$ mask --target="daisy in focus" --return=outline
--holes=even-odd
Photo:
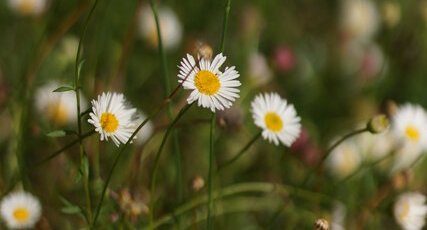
[[[21,229],[32,228],[39,221],[41,214],[41,206],[39,200],[35,197],[29,193],[25,192],[15,192],[10,194],[3,198],[0,209],[1,211],[1,215],[6,224],[8,228],[15,229]]]
[[[42,13],[43,13],[46,8],[47,4],[47,0],[8,0],[10,8],[20,14],[25,16],[28,15],[38,15]]]
[[[195,59],[191,55],[187,54],[187,58],[183,58],[179,67],[178,82],[182,84],[184,88],[192,91],[187,100],[188,104],[190,104],[197,100],[199,106],[206,108],[210,108],[212,112],[226,109],[232,106],[232,102],[239,97],[239,89],[236,88],[241,85],[240,81],[236,79],[241,75],[236,71],[234,66],[230,67],[226,67],[224,73],[219,70],[227,58],[221,54],[216,55],[212,61],[204,58],[202,58],[196,63]]]
[[[35,95],[35,102],[36,108],[41,115],[46,117],[50,121],[54,123],[59,126],[75,123],[77,118],[76,98],[73,91],[61,92],[52,92],[61,86],[56,82],[52,82],[48,84],[37,89]],[[84,111],[87,107],[86,99],[81,94],[80,102],[81,110]]]
[[[251,104],[251,110],[255,124],[263,130],[262,133],[263,138],[268,140],[271,144],[272,141],[275,145],[279,145],[279,141],[286,146],[290,146],[297,138],[300,134],[301,130],[300,120],[293,105],[289,104],[276,93],[266,93],[257,95]]]
[[[107,92],[99,95],[97,100],[92,100],[92,111],[88,120],[89,123],[95,126],[95,131],[99,133],[101,141],[107,140],[107,142],[110,137],[118,147],[121,143],[126,143],[131,136],[135,129],[135,125],[136,108],[128,108],[126,100],[123,94]]]
[[[394,206],[394,215],[396,220],[401,227],[406,230],[417,230],[422,229],[425,223],[425,219],[427,212],[427,205],[425,204],[426,198],[424,195],[416,192],[408,192],[399,196]]]
[[[394,115],[392,121],[392,130],[396,138],[401,141],[405,144],[410,144],[418,146],[425,151],[427,148],[427,115],[425,111],[421,106],[417,105],[409,104],[404,105],[399,107],[399,108]]]

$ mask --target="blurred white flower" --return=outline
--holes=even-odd
[[[405,144],[410,143],[414,145],[418,145],[422,150],[427,150],[427,115],[425,111],[421,106],[407,103],[399,107],[392,119],[392,130],[396,138],[401,141]]]
[[[391,28],[397,25],[399,22],[401,18],[401,9],[399,4],[395,2],[391,1],[388,1],[383,3],[382,8],[383,21],[387,27]]]
[[[169,7],[163,6],[158,8],[158,13],[160,29],[162,38],[162,42],[165,49],[171,49],[176,47],[181,42],[182,38],[182,26],[178,18],[174,12]],[[157,31],[154,17],[152,11],[150,7],[146,6],[141,9],[139,21],[139,25],[142,37],[153,47],[157,47],[158,43]]]
[[[99,95],[97,100],[92,100],[92,111],[88,120],[89,123],[95,126],[95,131],[99,132],[101,141],[111,138],[117,147],[121,143],[125,144],[129,139],[135,130],[135,121],[136,109],[129,107],[123,94],[107,92]]]
[[[365,161],[372,162],[383,159],[385,157],[393,151],[395,147],[395,142],[391,132],[387,131],[386,132],[377,134],[372,134],[367,132],[360,134],[356,137],[355,136],[355,141]]]
[[[153,123],[149,120],[137,133],[135,143],[141,145],[145,143],[152,135],[154,131],[154,127]],[[137,117],[138,117],[135,123],[135,129],[147,118],[145,114],[143,112],[139,111],[136,113],[138,114]]]
[[[77,121],[77,108],[76,97],[74,91],[58,92],[52,92],[61,86],[56,82],[51,82],[36,90],[35,95],[35,104],[38,111],[41,115],[46,117],[49,121],[53,122],[57,125],[62,126],[60,125],[72,124]],[[80,98],[80,104],[82,113],[87,107],[87,105],[85,97],[81,93]]]
[[[412,143],[405,143],[404,145],[399,147],[396,151],[394,155],[393,164],[391,171],[391,175],[400,170],[408,168],[411,164],[415,163],[423,153],[423,151],[419,145]]]
[[[22,229],[33,228],[35,224],[39,221],[41,214],[41,206],[39,200],[31,194],[26,192],[15,192],[10,194],[3,198],[0,209],[2,217],[6,224],[8,228],[13,229]]]
[[[178,82],[182,84],[183,88],[192,91],[187,100],[188,104],[197,101],[199,106],[206,108],[210,108],[212,112],[219,110],[223,110],[231,107],[236,98],[238,98],[240,90],[236,88],[242,84],[236,79],[241,75],[235,70],[235,66],[225,68],[224,72],[221,72],[220,67],[224,64],[226,57],[221,54],[216,55],[212,61],[207,59],[202,58],[196,62],[192,55],[187,54],[187,58],[183,58],[179,67]]]
[[[333,176],[340,178],[344,178],[348,176],[358,169],[361,164],[362,160],[357,144],[355,143],[353,139],[348,139],[343,142],[332,151],[327,159],[326,163],[329,170]]]
[[[256,126],[262,128],[262,137],[278,146],[279,141],[286,146],[290,147],[300,135],[301,131],[300,117],[298,117],[295,109],[292,104],[288,104],[286,100],[281,98],[277,93],[266,93],[262,94],[258,94],[252,102],[251,105],[251,112]]]
[[[427,212],[427,205],[425,204],[426,198],[423,194],[416,192],[407,192],[402,194],[398,197],[396,202],[394,206],[394,215],[396,220],[401,227],[406,230],[418,230],[422,229],[424,225]]]
[[[345,230],[345,220],[347,212],[346,206],[343,204],[339,202],[335,202],[334,206],[333,207],[331,225],[331,230]]]
[[[377,9],[375,5],[372,1],[368,0],[342,0],[341,16],[341,26],[343,31],[348,38],[360,40],[370,40],[377,31],[379,27],[379,17]]]
[[[26,16],[27,15],[38,15],[44,12],[47,6],[47,0],[8,0],[9,5],[11,8],[13,10],[19,14]]]
[[[249,76],[254,84],[258,86],[260,86],[268,83],[272,78],[272,72],[268,65],[267,61],[265,57],[265,56],[260,53],[252,53],[249,58],[248,69],[249,67]]]

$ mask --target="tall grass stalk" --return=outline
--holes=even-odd
[[[161,32],[160,23],[158,15],[157,4],[152,0],[150,2],[150,3],[154,17],[156,26],[158,42],[158,51],[161,57],[162,67],[164,80],[165,96],[169,94],[171,90],[167,65],[167,59],[165,50],[163,44],[163,40]],[[173,149],[173,153],[175,162],[177,183],[177,202],[181,204],[183,197],[183,188],[182,167],[181,156],[179,144],[178,134],[176,131],[172,131],[172,135],[173,143],[172,142]],[[173,119],[172,106],[170,102],[167,107],[167,113],[170,121]]]
[[[209,230],[213,229],[213,221],[211,217],[212,213],[213,201],[212,197],[213,181],[214,177],[213,172],[213,164],[215,160],[214,153],[214,129],[216,117],[217,116],[214,112],[211,116],[210,129],[210,139],[209,158],[208,181],[208,204],[207,209],[208,207],[207,216],[207,229]],[[227,2],[225,6],[223,24],[221,39],[220,48],[220,52],[222,53],[224,52],[225,44],[225,40],[228,22],[229,14],[231,6],[231,0],[227,0]]]
[[[103,187],[99,203],[98,204],[95,212],[94,219],[91,226],[91,229],[93,229],[96,223],[100,213],[100,211],[102,207],[103,201],[105,197],[106,191],[118,162],[121,156],[127,147],[139,131],[146,123],[154,117],[161,111],[163,110],[166,105],[171,102],[171,100],[176,94],[183,84],[181,83],[177,85],[177,86],[170,94],[169,96],[165,98],[156,111],[146,118],[136,129],[132,134],[128,140],[118,152],[113,164],[112,168],[110,170],[106,181]],[[195,66],[191,67],[194,68]]]
[[[93,5],[85,22],[78,46],[75,62],[75,68],[74,89],[76,97],[77,105],[77,113],[78,135],[80,155],[80,170],[82,174],[84,191],[85,191],[86,208],[86,212],[88,221],[89,226],[92,219],[92,211],[90,189],[89,183],[90,177],[89,172],[90,164],[86,154],[84,150],[82,134],[81,114],[80,95],[80,73],[81,67],[80,56],[82,44],[84,40],[87,30],[89,22],[98,3],[98,0],[95,0]]]
[[[160,146],[156,154],[156,157],[154,163],[154,167],[151,182],[151,187],[150,191],[151,195],[150,204],[150,223],[149,221],[150,227],[152,224],[154,219],[155,205],[155,189],[157,174],[157,172],[162,151],[166,143],[168,137],[173,130],[174,126],[185,113],[194,103],[194,102],[190,104],[189,104],[182,108],[178,114],[171,123],[168,127],[164,135]]]
[[[236,154],[234,156],[231,160],[228,161],[223,164],[218,168],[218,172],[219,172],[226,167],[230,165],[236,161],[245,153],[261,136],[262,132],[260,130],[255,136],[251,138],[245,146]]]

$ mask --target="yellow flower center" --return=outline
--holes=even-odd
[[[409,213],[409,211],[410,207],[408,202],[406,201],[405,201],[402,206],[401,210],[398,215],[398,218],[402,221],[406,219]]]
[[[220,82],[218,77],[213,73],[209,71],[203,70],[201,70],[196,74],[195,79],[195,84],[199,92],[206,95],[212,95],[216,94],[219,90],[220,86]]]
[[[268,129],[274,132],[278,132],[282,130],[283,126],[283,122],[279,115],[277,113],[273,112],[269,112],[264,116],[265,123]]]
[[[58,102],[59,103],[54,103],[48,106],[47,110],[49,118],[56,124],[58,125],[62,125],[66,123],[68,119],[68,112],[66,108],[60,103]]]
[[[420,138],[420,134],[419,130],[415,127],[411,125],[410,125],[406,127],[405,132],[405,133],[407,137],[408,138],[413,141],[418,141]]]
[[[101,116],[101,121],[100,119],[101,126],[103,130],[109,133],[115,132],[117,129],[119,125],[119,123],[115,115],[111,113],[107,112],[104,112]]]
[[[18,8],[20,13],[24,15],[30,14],[33,11],[34,7],[34,1],[32,0],[24,0],[19,4],[19,8]]]
[[[15,209],[13,213],[13,217],[14,217],[16,221],[21,222],[21,223],[24,222],[28,221],[29,217],[29,213],[28,209],[24,208],[19,208]]]

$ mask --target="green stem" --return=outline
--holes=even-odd
[[[227,28],[228,22],[229,14],[231,7],[231,0],[227,0],[227,2],[225,8],[224,14],[223,27],[221,38],[220,49],[221,52],[224,52],[225,40]]]
[[[211,217],[213,204],[212,194],[213,184],[213,176],[214,146],[214,142],[213,138],[214,134],[214,129],[216,117],[215,112],[214,112],[211,117],[210,132],[210,148],[209,155],[208,188],[208,195],[207,228],[209,230],[213,229],[213,221]],[[227,1],[224,12],[224,16],[222,33],[221,37],[220,50],[221,53],[224,52],[225,40],[228,22],[229,14],[231,6],[231,0],[227,0]]]
[[[56,151],[49,156],[44,159],[35,165],[35,166],[39,166],[49,161],[54,158],[60,154],[64,151],[76,144],[80,142],[82,140],[96,133],[95,130],[92,130],[86,133],[81,135],[81,137],[71,142],[60,149]]]
[[[81,166],[83,163],[83,161],[86,156],[83,145],[81,117],[80,92],[80,87],[79,83],[80,75],[80,56],[82,44],[85,38],[89,22],[98,3],[98,0],[95,0],[95,3],[93,5],[85,22],[83,31],[82,32],[78,46],[75,62],[75,70],[74,89],[76,97],[77,105],[77,113],[78,133],[78,137],[80,148],[80,152]],[[90,220],[92,220],[92,209],[90,195],[90,190],[89,183],[90,177],[88,169],[82,170],[83,174],[83,185],[85,193],[86,203],[86,210],[88,218],[88,225],[91,225]],[[89,168],[89,162],[88,165]]]
[[[323,194],[314,192],[296,187],[288,185],[284,185],[265,182],[246,182],[233,185],[213,191],[212,195],[212,199],[216,200],[242,193],[251,193],[255,192],[266,193],[293,194],[292,195],[314,202],[318,199],[329,205],[337,201],[333,198]],[[153,229],[157,228],[162,225],[173,221],[174,218],[183,214],[199,206],[203,205],[208,202],[209,196],[203,195],[194,198],[188,202],[182,205],[170,214],[164,216],[158,220],[149,228],[143,228],[146,229]]]
[[[159,108],[156,112],[146,118],[137,128],[132,134],[128,140],[119,151],[114,160],[113,166],[109,172],[108,176],[105,183],[102,191],[100,200],[95,212],[94,218],[91,227],[91,229],[93,229],[95,225],[101,210],[104,198],[105,198],[106,191],[107,189],[115,169],[118,163],[121,156],[126,149],[126,148],[134,138],[141,128],[161,110],[161,108]]]
[[[313,175],[314,172],[320,170],[324,162],[329,156],[335,148],[339,146],[342,142],[349,138],[367,131],[370,131],[366,128],[362,128],[362,129],[355,130],[347,134],[342,137],[331,146],[328,148],[326,152],[323,156],[319,162],[316,167],[311,170],[303,182],[303,185],[306,185]]]
[[[208,198],[207,219],[207,229],[209,230],[213,229],[213,221],[211,217],[212,213],[213,203],[212,197],[213,181],[213,164],[215,159],[214,158],[214,130],[216,117],[214,112],[211,116],[210,131],[210,147],[209,156],[208,187]]]
[[[185,113],[194,103],[191,103],[182,108],[178,114],[168,127],[165,134],[164,135],[160,146],[156,154],[155,160],[154,162],[154,166],[151,183],[151,188],[150,192],[151,196],[150,205],[149,225],[151,226],[153,222],[155,207],[155,197],[154,199],[155,193],[155,188],[157,172],[161,155],[163,149],[165,145],[167,139],[174,126],[178,121]]]
[[[218,172],[219,172],[224,168],[228,166],[238,160],[256,141],[257,140],[261,137],[262,132],[261,131],[255,135],[238,153],[234,155],[234,157],[230,160],[226,162],[222,165],[219,167]]]
[[[167,65],[167,61],[165,49],[164,49],[162,37],[160,25],[157,8],[157,4],[152,0],[150,2],[156,26],[158,41],[158,51],[161,57],[161,61],[162,65],[164,79],[165,93],[167,96],[171,90]],[[177,187],[178,194],[177,199],[178,203],[181,203],[183,198],[182,173],[182,167],[178,136],[177,132],[172,132],[173,144],[173,153],[176,167]],[[170,121],[173,119],[172,106],[170,102],[167,107],[167,113]]]

